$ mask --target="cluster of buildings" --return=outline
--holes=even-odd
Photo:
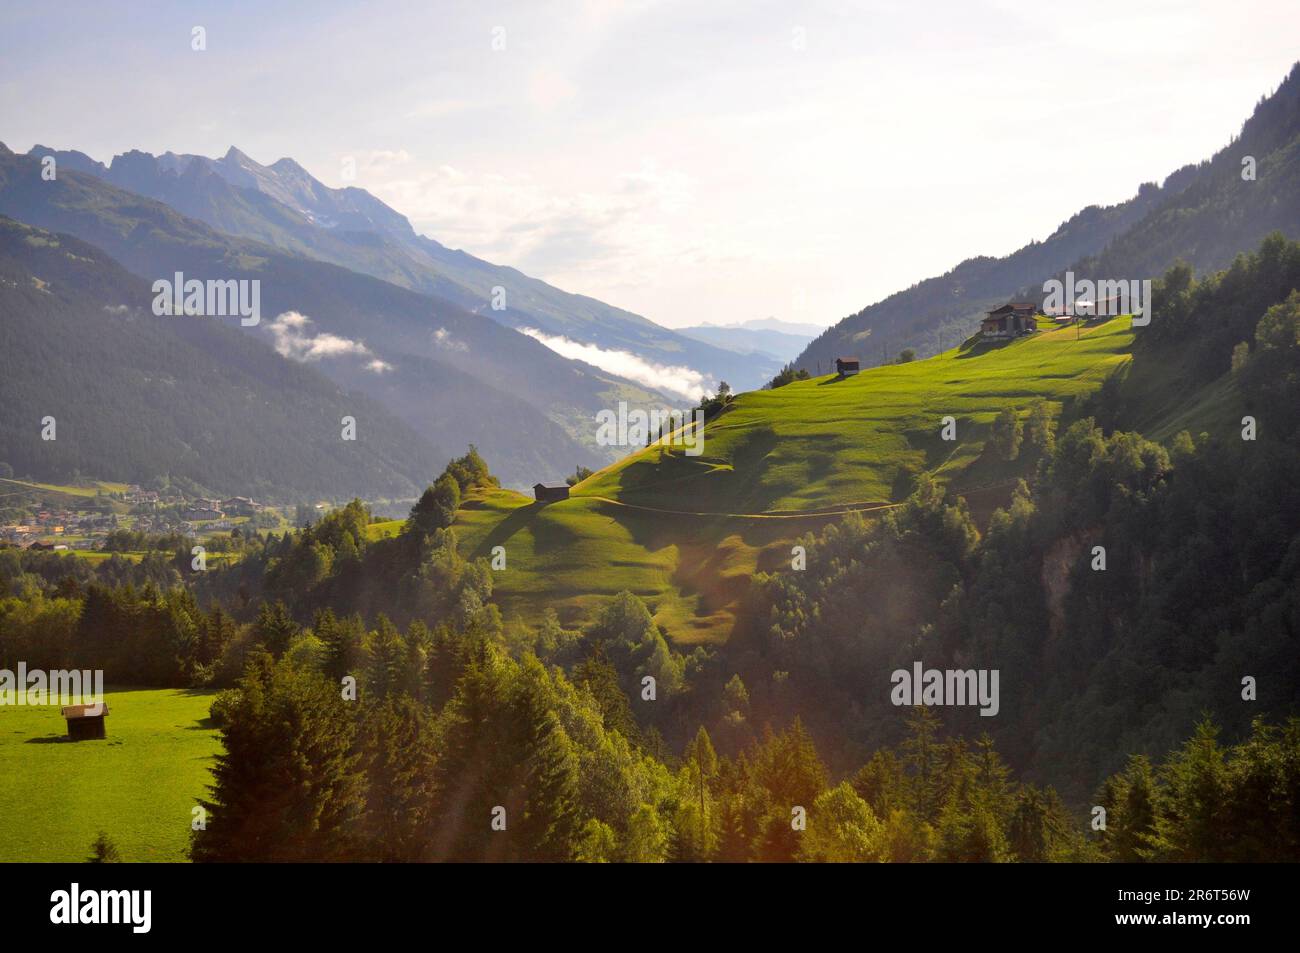
[[[227,516],[250,516],[264,509],[264,505],[248,497],[238,496],[225,499],[203,498],[189,500],[174,488],[163,492],[146,490],[138,485],[129,484],[122,496],[122,501],[134,507],[153,508],[175,505],[183,505],[185,512],[202,512],[209,515],[193,517],[197,519],[215,519]]]
[[[146,507],[157,506],[165,501],[157,491],[144,490],[137,485],[131,484],[123,495],[123,501],[129,505]]]
[[[264,510],[265,506],[247,497],[188,500],[174,491],[161,493],[130,485],[120,498],[133,507],[133,516],[123,517],[110,513],[48,509],[26,514],[20,520],[0,527],[0,547],[48,550],[97,549],[102,547],[104,537],[120,528],[156,535],[178,534],[197,536],[196,522],[204,522],[203,531],[229,530],[235,527],[234,517],[252,516]]]
[[[224,500],[210,499],[199,499],[191,502],[180,512],[183,519],[191,521],[223,520],[227,517],[242,516],[251,516],[262,510],[264,506],[247,497],[232,497]]]
[[[188,535],[192,535],[192,526],[169,511],[160,511],[156,514],[147,514],[136,516],[131,526],[133,530],[149,534],[164,535],[178,532]]]
[[[1087,323],[1120,313],[1124,306],[1118,298],[1112,297],[1097,301],[1079,300],[1072,306],[1051,309],[1045,312],[1034,302],[1010,302],[988,312],[981,322],[981,336],[985,338],[1008,338],[1034,333],[1037,329],[1038,316],[1045,313],[1058,327],[1072,324],[1076,322]]]
[[[47,542],[52,538],[71,537],[83,537],[110,532],[118,526],[118,517],[112,514],[81,513],[65,510],[40,510],[28,522],[0,525],[0,544],[21,548],[54,549],[70,549],[67,543]]]

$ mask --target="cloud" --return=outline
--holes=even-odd
[[[562,336],[550,335],[534,328],[519,328],[520,332],[533,338],[564,357],[583,361],[606,371],[656,389],[669,391],[696,400],[711,390],[708,380],[703,374],[689,367],[662,365],[650,362],[628,351],[602,348],[598,346],[575,341]]]
[[[402,116],[405,121],[437,119],[448,117],[473,109],[476,104],[470,99],[443,99],[431,98],[418,103],[410,109]]]
[[[378,374],[393,370],[393,366],[387,362],[376,358],[365,365],[366,369]]]
[[[551,69],[539,69],[528,78],[527,87],[528,98],[532,105],[541,110],[548,111],[574,98],[577,93],[577,87],[563,74]]]
[[[267,326],[274,338],[276,351],[284,357],[301,362],[318,361],[324,358],[352,355],[372,358],[372,353],[361,341],[354,341],[329,332],[312,334],[311,329],[314,322],[308,317],[298,312],[284,312]],[[385,363],[376,359],[367,366],[372,370],[380,370],[373,365]]]
[[[433,339],[436,346],[454,352],[466,352],[469,348],[464,342],[454,338],[445,328],[441,327],[433,333]]]
[[[653,283],[644,266],[647,256],[656,259],[661,269],[671,269],[700,255],[699,222],[684,236],[678,225],[688,219],[696,201],[694,179],[677,170],[663,167],[647,156],[634,168],[573,190],[559,189],[528,174],[469,171],[445,164],[432,168],[390,168],[366,184],[377,196],[410,216],[415,227],[452,248],[461,248],[583,293],[611,295],[626,284]],[[724,249],[709,242],[716,254]]]
[[[405,149],[398,150],[372,150],[362,157],[362,167],[365,172],[371,174],[387,174],[395,168],[412,162],[412,155]]]

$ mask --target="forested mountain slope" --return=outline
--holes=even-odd
[[[449,454],[430,444],[370,397],[345,391],[314,368],[282,358],[261,340],[213,317],[155,317],[149,285],[85,242],[0,217],[0,406],[0,457],[19,474],[57,480],[83,474],[145,485],[157,477],[183,478],[217,493],[286,500],[349,497],[405,497],[415,495]],[[356,442],[341,441],[341,419],[349,414],[362,422]],[[54,440],[42,440],[43,418],[54,417]]]
[[[514,485],[557,479],[578,464],[595,464],[609,452],[595,446],[594,413],[623,399],[647,405],[663,402],[660,397],[590,366],[561,357],[538,342],[452,304],[335,266],[225,235],[158,202],[124,191],[86,174],[65,170],[53,181],[42,180],[38,161],[0,150],[0,212],[39,226],[69,232],[102,248],[129,269],[153,282],[181,272],[186,278],[260,280],[262,321],[251,330],[288,355],[312,362],[335,380],[373,395],[430,440],[448,448],[473,443],[500,456],[502,477]]]

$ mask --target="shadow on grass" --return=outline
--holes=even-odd
[[[1015,342],[1019,338],[1003,338],[977,342],[968,348],[960,350],[955,359],[962,360],[981,356],[992,351],[1001,349]]]
[[[471,558],[489,557],[493,546],[502,545],[533,520],[546,504],[539,501],[535,501],[527,505],[519,507],[510,511],[509,515],[497,523],[474,551]]]

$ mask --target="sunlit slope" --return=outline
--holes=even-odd
[[[929,471],[962,493],[1005,484],[1023,471],[1025,460],[1009,463],[982,451],[993,418],[1007,406],[1022,413],[1042,398],[1056,415],[1067,402],[1085,397],[1126,361],[1133,335],[1126,317],[1081,331],[1050,329],[1035,336],[1001,344],[975,344],[920,362],[875,369],[842,381],[829,377],[738,396],[731,409],[707,426],[703,455],[689,458],[680,448],[646,447],[575,486],[571,499],[542,505],[511,490],[475,491],[463,503],[455,526],[465,556],[490,558],[496,545],[505,548],[506,568],[493,574],[496,599],[511,625],[535,625],[545,608],[554,608],[568,627],[584,624],[609,598],[625,588],[641,596],[674,641],[688,643],[726,639],[755,571],[788,565],[793,540],[852,509],[880,511],[907,496],[918,472]],[[940,439],[943,416],[957,418],[957,441]]]
[[[1045,330],[1029,338],[965,346],[923,361],[871,369],[844,380],[829,376],[739,396],[729,410],[707,426],[702,455],[689,458],[681,448],[652,447],[598,473],[577,487],[576,494],[687,511],[733,513],[777,513],[896,500],[906,495],[916,474],[924,469],[959,490],[1009,475],[993,460],[979,460],[993,418],[1006,407],[1021,413],[1042,398],[1057,415],[1065,402],[1087,396],[1126,360],[1133,335],[1127,316],[1092,327]],[[945,415],[957,420],[957,441],[942,441],[940,431]]]
[[[725,640],[734,621],[734,612],[756,567],[769,568],[789,546],[782,542],[826,521],[674,517],[591,499],[575,499],[543,505],[510,490],[473,491],[462,504],[455,527],[464,556],[490,558],[496,545],[505,548],[506,568],[493,573],[494,595],[509,625],[535,625],[545,608],[553,608],[566,626],[582,626],[613,596],[626,589],[642,597],[673,640],[685,643]]]

